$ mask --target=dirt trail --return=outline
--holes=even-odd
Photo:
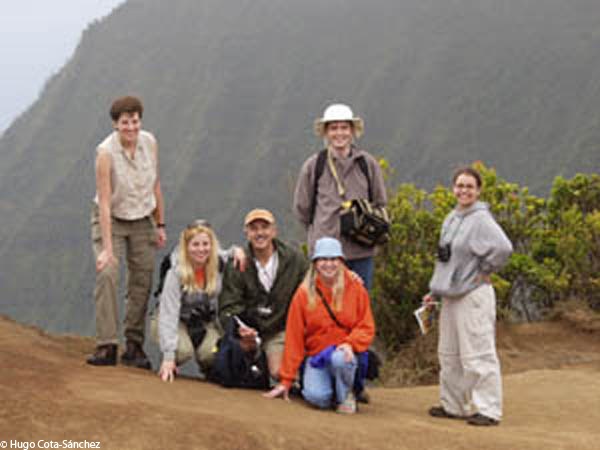
[[[484,429],[468,426],[463,422],[429,418],[426,409],[437,401],[438,386],[397,389],[371,388],[372,403],[361,408],[358,415],[347,417],[311,409],[300,400],[289,402],[263,399],[257,391],[228,390],[192,379],[179,379],[173,384],[162,384],[154,373],[121,367],[99,368],[88,366],[82,361],[94,346],[90,338],[50,336],[34,328],[23,326],[0,316],[0,441],[33,441],[98,441],[102,449],[329,449],[600,449],[600,336],[596,333],[577,332],[560,323],[528,325],[501,330],[498,341],[505,370],[504,385],[505,418],[500,426]],[[536,370],[521,371],[528,367]]]

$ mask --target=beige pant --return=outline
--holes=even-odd
[[[486,284],[458,299],[442,299],[438,353],[441,368],[440,375],[440,390],[441,404],[446,411],[452,414],[466,416],[478,412],[493,419],[500,420],[502,416],[502,391],[500,367],[495,345],[496,302],[492,285]]]
[[[217,347],[217,342],[221,336],[221,333],[213,322],[206,324],[206,333],[200,345],[195,349],[188,333],[187,328],[181,321],[179,321],[177,333],[177,347],[175,355],[175,361],[177,365],[183,364],[191,359],[195,356],[197,362],[200,366],[201,370],[204,372],[213,366]],[[151,336],[153,341],[160,347],[160,342],[158,320],[158,313],[151,318]]]
[[[262,347],[267,357],[270,375],[274,379],[279,379],[279,372],[281,365],[285,343],[285,331],[281,331],[263,343]]]
[[[118,344],[118,312],[117,299],[119,283],[120,261],[124,257],[127,265],[126,279],[127,291],[125,301],[126,307],[124,325],[125,329],[124,334],[127,339],[143,344],[144,339],[147,304],[150,296],[157,244],[155,227],[152,218],[149,217],[134,221],[124,221],[112,218],[112,230],[113,252],[118,264],[110,264],[100,272],[96,272],[96,283],[94,294],[96,309],[96,335],[97,345],[112,344]],[[98,210],[95,205],[91,217],[93,249],[96,259],[102,249]]]

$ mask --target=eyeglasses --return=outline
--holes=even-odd
[[[458,183],[460,184],[455,184],[455,188],[459,189],[474,190],[478,187],[477,186],[473,184],[468,184]]]

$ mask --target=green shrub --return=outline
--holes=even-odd
[[[539,198],[529,193],[528,188],[509,183],[497,176],[496,172],[480,163],[475,163],[485,183],[481,199],[489,204],[492,212],[513,243],[514,251],[506,267],[492,278],[497,294],[498,317],[502,320],[535,320],[558,302],[576,298],[586,298],[591,307],[600,309],[600,176],[579,174],[570,180],[556,177],[549,199]],[[388,208],[392,222],[390,243],[380,249],[376,263],[373,309],[376,319],[379,337],[388,348],[394,350],[415,335],[417,328],[413,313],[426,293],[435,262],[435,252],[442,222],[447,213],[454,207],[455,201],[450,189],[438,185],[430,194],[409,184],[402,184],[390,197]]]

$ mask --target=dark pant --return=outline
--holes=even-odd
[[[370,295],[371,290],[374,271],[374,261],[373,257],[366,257],[364,258],[347,260],[347,267],[356,273],[362,278],[364,285],[366,289]]]
[[[362,278],[365,288],[370,294],[372,286],[372,282],[374,269],[374,260],[372,256],[358,259],[348,260],[347,263],[348,268],[358,274]],[[366,375],[368,364],[368,353],[366,352],[359,355],[359,366],[355,378],[354,387],[356,392],[361,392],[364,388]]]

